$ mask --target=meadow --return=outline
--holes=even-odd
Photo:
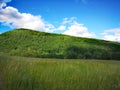
[[[120,90],[120,61],[110,60],[109,61],[105,60],[89,60],[69,59],[48,59],[32,58],[28,57],[10,56],[0,55],[0,85],[2,90]]]

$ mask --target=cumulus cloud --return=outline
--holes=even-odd
[[[67,24],[71,24],[70,25],[74,23],[75,23],[77,18],[76,17],[73,17],[69,18],[63,18],[63,22],[62,23],[63,25]]]
[[[95,34],[88,31],[87,27],[86,27],[82,24],[79,23],[75,20],[78,18],[73,17],[71,18],[64,18],[62,24],[67,26],[67,30],[62,34],[65,34],[74,36],[83,37],[89,37],[90,38],[95,37]]]
[[[6,6],[6,3],[0,3],[0,9],[5,6]]]
[[[84,25],[77,22],[77,18],[75,17],[68,18],[64,18],[63,20],[58,27],[55,27],[54,25],[43,20],[41,16],[39,15],[36,16],[29,13],[24,13],[18,12],[20,11],[16,8],[9,6],[6,5],[6,3],[12,1],[10,0],[1,0],[0,3],[0,21],[2,24],[3,25],[10,26],[8,27],[15,28],[25,28],[37,30],[39,31],[50,32],[62,31],[64,35],[65,34],[74,36],[87,37],[92,37],[96,36],[92,33],[88,32],[87,26],[86,28]]]
[[[115,29],[106,30],[102,33],[103,37],[104,40],[115,41],[116,41],[120,42],[120,28],[113,28]]]
[[[82,37],[89,37],[90,38],[95,37],[95,34],[93,33],[88,32],[87,26],[86,28],[83,24],[75,23],[69,27],[67,31],[64,32],[64,34],[75,36]]]
[[[52,32],[52,30],[54,27],[53,25],[44,21],[41,17],[42,16],[35,16],[29,13],[20,13],[16,8],[9,6],[8,6],[4,8],[1,8],[0,11],[0,22],[3,22],[1,23],[12,28],[25,28],[38,30],[48,32]],[[2,5],[0,6],[6,6],[4,5],[1,4],[7,4],[4,2],[0,4]],[[6,0],[6,2],[10,1],[11,0]]]
[[[64,25],[60,25],[59,27],[55,29],[56,30],[54,31],[59,30],[61,31],[66,30],[66,26]]]
[[[13,0],[0,0],[0,9],[5,6],[6,6],[7,1],[8,2],[11,2]]]

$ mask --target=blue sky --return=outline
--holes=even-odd
[[[2,33],[11,30],[15,28],[27,28],[36,30],[41,31],[55,33],[60,33],[75,36],[85,37],[92,38],[96,38],[114,41],[120,41],[120,0],[0,0],[0,33]]]

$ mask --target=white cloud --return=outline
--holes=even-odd
[[[76,21],[78,19],[76,17],[72,17],[70,18],[64,18],[62,24],[66,26],[67,28],[67,29],[63,34],[71,35],[74,36],[83,37],[87,37],[92,38],[90,37],[95,37],[95,34],[94,33],[90,33],[87,28],[88,27],[86,27],[82,24],[81,24]]]
[[[62,30],[60,31],[66,30],[66,26],[65,25],[61,25],[57,28],[55,29],[58,30]]]
[[[72,23],[76,22],[77,17],[76,19],[76,17],[73,17],[69,18],[63,18],[63,22],[62,23],[63,25],[68,24],[74,24]]]
[[[87,26],[86,28],[83,24],[81,24],[76,21],[77,19],[76,17],[66,18],[64,18],[61,24],[57,27],[56,27],[52,24],[48,23],[42,19],[42,17],[40,15],[36,16],[29,13],[22,13],[18,11],[19,10],[15,8],[10,6],[6,6],[6,3],[12,1],[10,0],[2,0],[0,3],[0,22],[2,22],[2,24],[8,26],[12,28],[25,28],[37,30],[39,31],[50,32],[62,31],[64,35],[65,34],[74,36],[87,37],[92,37],[96,36],[92,33],[88,32]],[[3,7],[4,5],[4,9]]]
[[[6,3],[0,3],[0,9],[3,9],[1,8],[6,6]]]
[[[5,6],[6,6],[7,1],[8,2],[11,2],[13,0],[0,0],[0,9]]]
[[[95,37],[95,34],[93,33],[88,32],[87,26],[86,28],[83,24],[80,24],[76,22],[74,24],[67,28],[69,29],[63,33],[65,34],[75,36],[82,37],[86,37],[90,38]]]
[[[0,22],[4,25],[8,26],[12,28],[25,28],[32,29],[40,31],[49,32],[53,32],[53,30],[55,27],[51,24],[46,22],[42,19],[40,15],[36,16],[29,13],[22,13],[18,11],[19,10],[15,8],[10,6],[6,6],[7,1],[8,2],[10,2],[13,0],[0,0]]]
[[[106,30],[102,33],[103,37],[104,40],[115,41],[116,41],[120,42],[120,28],[113,28],[115,29]]]
[[[15,28],[25,28],[38,30],[41,31],[50,32],[53,30],[49,30],[55,27],[51,24],[47,23],[43,20],[42,20],[41,16],[35,16],[29,13],[20,13],[16,8],[8,6],[9,7],[7,7],[0,9],[0,22],[1,22],[5,25]]]

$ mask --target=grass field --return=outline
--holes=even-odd
[[[77,60],[57,59],[41,59],[35,58],[15,57],[6,56],[2,55],[1,57],[0,55],[0,85],[1,89],[6,90],[120,90],[120,61],[111,61],[89,60]]]

